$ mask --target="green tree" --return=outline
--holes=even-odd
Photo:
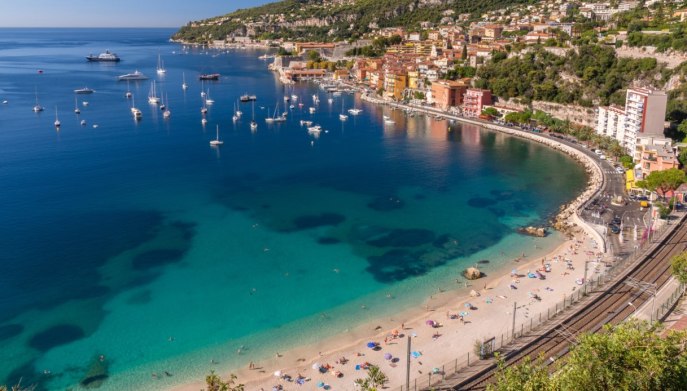
[[[671,331],[664,335],[659,335],[656,325],[641,321],[629,321],[616,326],[606,325],[601,332],[584,334],[579,337],[577,343],[571,346],[569,354],[565,358],[554,364],[552,376],[548,376],[549,371],[541,358],[535,361],[527,361],[520,366],[504,368],[503,364],[499,365],[496,384],[487,386],[490,391],[533,391],[538,390],[575,391],[579,390],[592,391],[621,390],[687,390],[687,331]]]
[[[684,171],[674,168],[672,169],[651,172],[645,179],[637,182],[637,186],[660,194],[665,199],[666,193],[676,190],[681,184],[685,183],[686,178]]]
[[[687,283],[687,251],[677,255],[672,258],[671,263],[671,271],[674,276],[682,283]]]
[[[604,326],[603,332],[583,335],[577,344],[572,347],[569,356],[556,377],[557,387],[562,390],[684,390],[687,386],[687,357],[684,344],[687,340],[685,332],[669,333],[664,339],[658,334],[655,326],[646,322],[630,321],[614,327],[609,325]]]
[[[374,365],[370,365],[367,371],[368,371],[367,377],[364,379],[356,379],[355,382],[361,389],[363,391],[376,391],[380,388],[383,388],[384,384],[388,382],[388,377],[381,371],[379,367]]]
[[[620,157],[620,161],[623,166],[627,169],[630,169],[634,167],[634,164],[633,159],[631,156],[627,155],[624,155]]]
[[[488,107],[482,111],[482,114],[497,118],[500,117],[500,112],[499,114],[498,110],[493,107]]]
[[[532,361],[528,356],[521,365],[506,367],[504,361],[499,357],[497,357],[498,370],[496,383],[487,386],[487,391],[544,391],[555,390],[553,382],[549,375],[547,368],[542,358]]]
[[[681,164],[683,167],[683,169],[687,169],[687,149],[683,149],[679,154],[678,156],[678,160]]]
[[[321,60],[321,56],[319,52],[314,50],[310,50],[306,53],[306,57],[309,61],[316,62],[320,62]]]
[[[207,391],[244,391],[244,384],[235,384],[236,382],[237,376],[232,373],[227,381],[223,380],[212,369],[209,375],[206,376],[206,381]]]
[[[462,59],[465,60],[468,58],[468,52],[467,45],[464,44],[462,50]]]

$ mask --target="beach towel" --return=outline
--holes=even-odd
[[[417,351],[413,351],[411,354],[414,358],[418,358],[422,355],[421,353]]]

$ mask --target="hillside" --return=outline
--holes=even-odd
[[[477,16],[485,11],[503,8],[511,4],[533,3],[533,0],[284,0],[249,9],[241,9],[229,14],[191,23],[181,28],[172,38],[176,40],[199,43],[232,36],[253,36],[257,38],[283,38],[293,40],[335,41],[360,37],[366,33],[377,28],[401,26],[409,30],[418,29],[423,21],[435,23],[453,21],[461,14],[469,13]]]

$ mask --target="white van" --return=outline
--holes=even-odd
[[[600,149],[596,149],[595,152],[597,155],[602,155],[602,151]]]
[[[607,157],[603,154],[600,154],[599,157],[601,160],[605,160],[606,158]]]

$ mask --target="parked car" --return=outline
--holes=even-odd
[[[619,234],[620,232],[620,228],[616,225],[611,225],[610,228],[612,233],[615,234]]]
[[[647,196],[641,195],[642,196],[637,196],[637,200],[640,201],[649,201],[649,200]]]

